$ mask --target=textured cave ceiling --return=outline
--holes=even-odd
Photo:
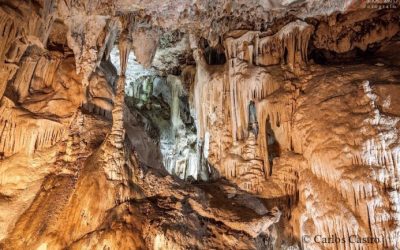
[[[0,249],[289,249],[400,249],[400,181],[400,7],[398,1],[326,0],[77,0],[0,0]]]

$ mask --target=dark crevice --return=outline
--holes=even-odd
[[[273,175],[272,174],[273,164],[273,159],[280,156],[281,152],[280,145],[278,141],[276,139],[275,134],[271,126],[271,124],[269,118],[266,122],[266,141],[268,153],[268,159],[270,168],[269,171],[269,176]]]
[[[313,60],[315,64],[326,65],[331,65],[347,63],[361,63],[366,61],[364,60],[372,59],[375,53],[380,47],[380,43],[369,44],[368,48],[364,51],[358,48],[352,50],[344,53],[339,53],[325,49],[320,49],[310,46],[309,54],[309,58]]]
[[[208,65],[222,65],[226,63],[225,51],[221,43],[221,42],[216,46],[215,47],[211,47],[206,39],[202,38],[201,37],[200,43],[200,47],[203,49],[204,53],[204,57]]]

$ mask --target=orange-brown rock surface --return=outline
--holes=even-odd
[[[364,1],[268,0],[165,1],[109,0],[2,0],[0,4],[0,249],[350,249],[400,249],[400,141],[399,137],[400,119],[400,56],[400,4]]]

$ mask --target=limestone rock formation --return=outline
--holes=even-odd
[[[239,0],[194,1],[82,0],[1,0],[0,5],[0,249],[351,249],[400,249],[400,110],[399,106],[400,86],[400,5],[397,1]]]

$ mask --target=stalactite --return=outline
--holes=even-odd
[[[347,14],[347,4],[333,1],[265,1],[253,7],[252,1],[221,1],[158,1],[125,1],[39,0],[35,1],[5,0],[0,7],[0,231],[0,249],[168,248],[231,249],[298,249],[298,240],[304,249],[363,249],[398,248],[400,227],[399,178],[400,156],[398,129],[400,120],[396,96],[398,75],[390,66],[396,58],[379,58],[377,63],[370,58],[362,66],[352,62],[347,66],[308,64],[307,54],[345,52],[355,48],[369,51],[390,42],[371,44],[393,36],[399,29],[395,10],[364,10]],[[125,87],[129,80],[127,63],[132,48],[139,63],[150,66],[154,57],[165,67],[153,66],[164,75],[179,73],[183,64],[192,64],[178,77],[169,77],[157,95],[152,96],[153,79],[147,78],[143,84]],[[383,242],[371,245],[347,242],[321,246],[302,237],[317,235],[345,237],[352,235],[381,237]],[[137,134],[161,144],[164,165],[168,172],[188,181],[202,180],[214,182],[193,184],[180,182],[163,171],[160,155],[155,165],[136,157],[142,147],[152,157],[159,146],[149,147]],[[124,97],[141,99],[141,112],[149,112],[159,122],[154,110],[162,110],[163,121],[153,137],[147,138],[148,132],[156,130],[144,114],[136,120],[128,118],[135,110],[124,102]],[[117,37],[120,51],[119,78],[112,65],[105,65]],[[186,38],[181,40],[158,35],[166,30],[176,30],[177,36],[185,37],[189,26],[191,34],[189,40],[196,66],[192,62]],[[197,46],[194,34],[208,37],[211,46]],[[283,211],[266,210],[277,203]],[[197,131],[188,117],[189,109],[195,121]],[[47,43],[49,30],[54,30],[54,37]],[[179,63],[164,63],[170,56]],[[379,95],[379,87],[392,92]],[[186,98],[190,101],[190,109],[182,104]],[[265,31],[230,30],[252,28]],[[4,227],[7,216],[15,217]],[[112,118],[112,124],[98,115]],[[163,99],[167,91],[171,101]],[[308,46],[312,34],[313,47]]]
[[[0,64],[0,99],[2,98],[9,80],[11,80],[14,76],[18,69],[18,66],[14,64]]]
[[[77,74],[83,73],[83,78],[82,83],[84,87],[88,87],[90,75],[94,72],[99,61],[102,57],[107,43],[107,39],[103,40],[99,47],[97,43],[99,37],[102,33],[107,32],[105,35],[108,39],[109,29],[114,29],[115,23],[112,21],[107,22],[106,18],[102,16],[75,16],[65,21],[69,27],[67,37],[68,45],[74,52]]]
[[[230,59],[237,58],[246,61],[250,64],[260,65],[264,66],[278,64],[287,64],[292,68],[299,64],[300,66],[307,62],[307,54],[308,42],[314,29],[312,26],[304,22],[298,20],[288,24],[281,28],[279,32],[271,36],[267,36],[261,32],[250,31],[239,37],[230,37],[225,40],[229,60]]]
[[[272,104],[267,106],[266,98],[282,87],[279,83],[282,79],[277,79],[266,69],[252,66],[235,58],[229,59],[227,74],[217,75],[207,75],[210,70],[198,50],[195,54],[198,69],[196,75],[193,100],[196,111],[196,119],[199,139],[203,141],[206,134],[210,134],[212,140],[209,144],[220,148],[221,142],[213,142],[222,137],[214,132],[214,128],[225,128],[232,133],[231,137],[238,147],[254,152],[261,149],[261,151],[243,159],[239,156],[244,152],[236,152],[216,154],[214,146],[209,151],[213,152],[208,158],[211,164],[218,169],[222,169],[221,174],[229,179],[236,179],[240,186],[247,190],[254,192],[262,192],[262,187],[256,183],[261,183],[257,176],[264,178],[270,170],[266,138],[265,122],[268,117],[278,117],[272,119],[273,129],[277,131],[277,137],[283,148],[290,148],[291,135],[290,130],[291,111],[293,111],[292,96],[288,94],[286,103],[278,107],[274,106],[275,102],[267,102]],[[256,132],[256,142],[252,149],[245,147],[255,138],[249,138],[249,126],[254,123],[249,107],[253,101],[256,112],[255,114],[261,132]],[[234,48],[227,46],[228,54],[235,54]],[[225,149],[230,150],[229,144],[225,144]],[[255,164],[254,159],[261,160]],[[228,37],[226,44],[230,44]],[[243,36],[248,37],[248,34]]]
[[[24,61],[20,67],[15,77],[15,79],[13,83],[13,87],[15,88],[16,93],[18,93],[19,101],[22,103],[29,94],[29,89],[35,69],[38,62],[38,58],[33,58],[29,57],[24,60]]]
[[[48,148],[54,145],[62,139],[65,129],[62,124],[51,120],[43,119],[38,119],[29,115],[28,113],[16,109],[13,103],[7,98],[3,98],[0,113],[0,127],[2,130],[0,140],[0,152],[2,155],[7,157],[19,152],[24,152],[30,154],[34,153],[36,151]]]
[[[29,45],[35,45],[39,47],[45,47],[50,30],[51,27],[54,21],[55,3],[57,1],[51,0],[43,1],[43,8],[39,9],[30,9],[28,3],[20,2],[19,10],[6,7],[8,5],[0,6],[0,30],[2,31],[0,34],[0,58],[2,62],[5,58],[8,63],[18,63],[25,51]]]
[[[179,98],[182,94],[183,88],[181,81],[176,77],[172,76],[168,76],[167,81],[168,84],[170,85],[172,97],[171,114],[171,122],[173,127],[173,131],[176,131],[182,123],[180,116]]]

